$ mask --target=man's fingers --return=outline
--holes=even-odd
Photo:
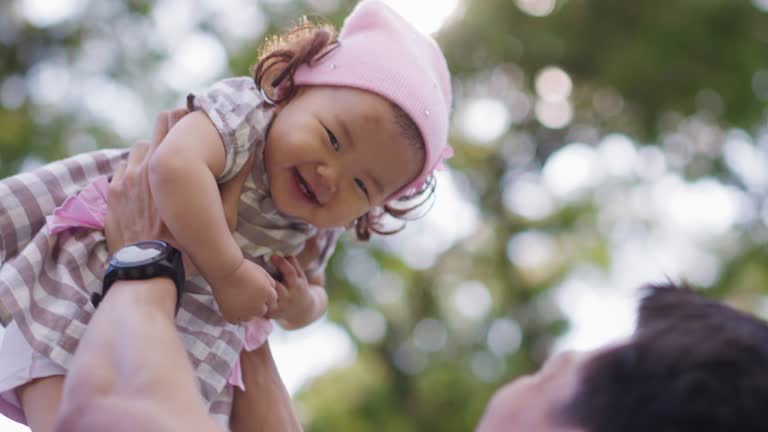
[[[176,123],[188,113],[187,108],[177,108],[170,111],[166,111],[160,112],[157,116],[150,150],[153,152],[157,148],[164,138]]]
[[[152,139],[151,146],[152,153],[159,145],[159,144],[167,134],[169,130],[169,120],[171,116],[169,112],[163,111],[157,115]]]
[[[137,142],[133,144],[130,151],[127,162],[126,171],[138,168],[150,150],[150,144],[147,140],[142,140]]]
[[[118,164],[112,176],[111,182],[109,183],[113,184],[117,184],[121,182],[123,177],[125,173],[127,163],[124,161]]]
[[[181,107],[171,110],[168,116],[168,131],[182,118],[190,112],[184,107]]]

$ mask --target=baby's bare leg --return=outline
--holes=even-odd
[[[27,420],[27,423],[32,432],[49,432],[53,430],[54,420],[59,410],[63,388],[64,376],[60,375],[37,379],[18,388],[16,392]]]

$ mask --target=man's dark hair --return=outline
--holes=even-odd
[[[631,342],[598,355],[587,364],[575,395],[565,406],[563,413],[566,423],[594,432],[703,432],[718,431],[739,432],[768,431],[768,326],[765,322],[716,302],[705,299],[686,288],[670,285],[648,286],[649,293],[641,302],[637,327]]]

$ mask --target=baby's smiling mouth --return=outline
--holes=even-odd
[[[299,169],[295,169],[295,175],[298,186],[301,191],[309,200],[318,205],[320,204],[316,196],[312,190],[310,186],[303,178],[298,170]]]

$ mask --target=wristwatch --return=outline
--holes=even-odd
[[[185,275],[181,252],[166,242],[155,240],[148,240],[131,244],[123,247],[117,251],[110,257],[108,266],[103,279],[102,293],[91,294],[91,301],[96,308],[113,283],[119,280],[143,280],[158,277],[168,277],[172,279],[176,286],[177,291],[176,310],[178,312],[182,292],[185,279]]]

